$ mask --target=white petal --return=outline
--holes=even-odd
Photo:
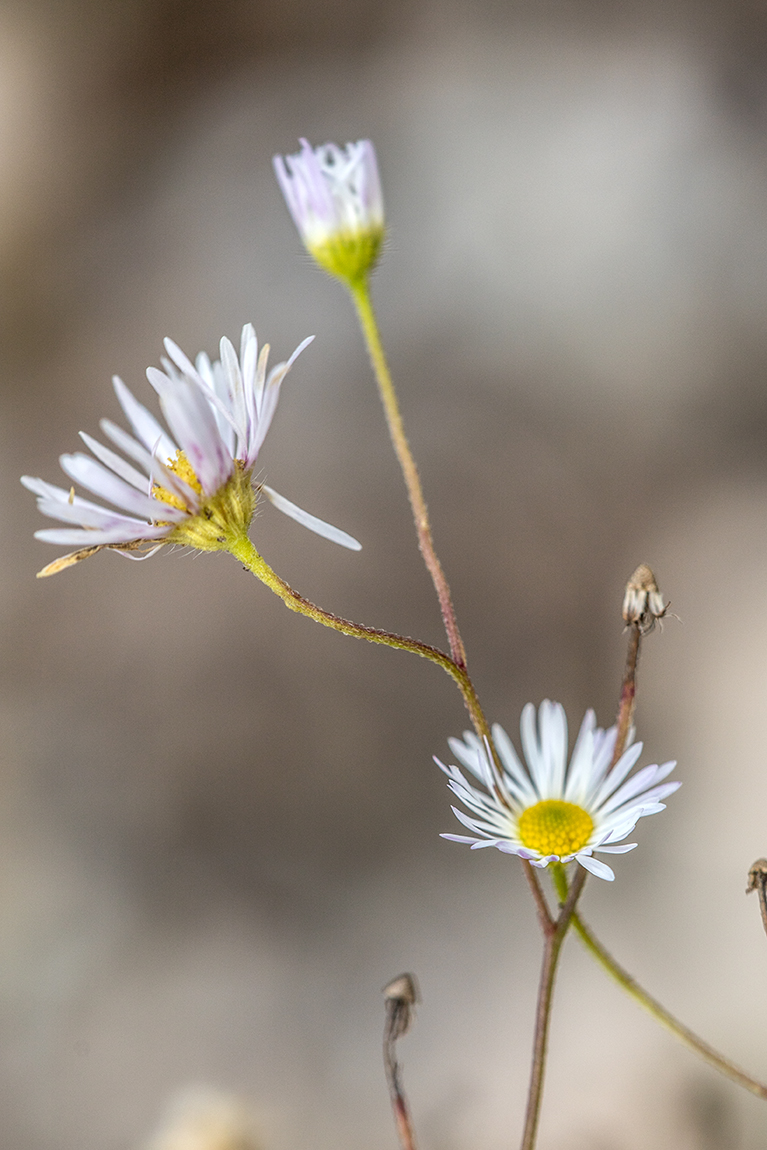
[[[315,533],[350,550],[359,551],[362,545],[350,535],[303,510],[264,484],[261,488],[275,507],[285,514]]]
[[[80,436],[96,457],[119,476],[144,494],[148,494],[150,482],[147,476],[139,472],[114,452],[84,432],[80,432]]]
[[[594,735],[596,720],[594,711],[590,708],[585,715],[573,750],[567,775],[567,782],[564,796],[566,800],[583,805],[593,780],[595,742]]]
[[[542,788],[546,780],[545,770],[539,745],[536,724],[536,717],[535,706],[529,702],[523,709],[520,721],[520,730],[523,749],[528,768],[535,788],[540,797]]]
[[[106,529],[114,529],[121,527],[132,533],[132,537],[139,537],[147,523],[143,521],[122,515],[110,509],[83,501],[76,504],[63,503],[58,500],[40,498],[38,502],[38,510],[46,516],[83,527]]]
[[[35,538],[42,541],[61,545],[83,547],[113,543],[130,543],[136,541],[137,535],[119,529],[109,530],[45,529],[35,533]],[[139,538],[154,539],[161,538],[168,534],[169,529],[165,526],[158,526],[146,525]]]
[[[564,791],[564,782],[567,759],[567,722],[564,708],[559,704],[544,699],[539,710],[539,721],[542,756],[546,765],[547,784],[545,798],[561,798]]]
[[[580,853],[575,856],[579,864],[592,874],[607,881],[614,881],[615,875],[611,868],[600,860],[594,858]]]
[[[485,783],[486,779],[484,757],[479,741],[474,735],[474,746],[469,741],[473,733],[464,731],[465,742],[453,737],[448,738],[448,745],[455,756],[463,766],[467,769],[481,782]]]
[[[142,466],[149,476],[152,465],[152,453],[120,427],[107,419],[100,420],[100,426],[105,435],[127,455]],[[176,457],[177,449],[173,449],[172,455],[166,458],[172,459]]]
[[[67,475],[97,495],[118,507],[150,520],[156,517],[161,505],[148,495],[141,493],[108,470],[100,463],[80,453],[69,455],[61,455],[60,460],[62,468]],[[163,505],[163,517],[177,521],[185,515],[175,509],[166,509]]]
[[[115,376],[113,380],[113,385],[119,401],[125,414],[138,437],[152,454],[159,449],[167,459],[174,459],[177,449],[157,420],[143,405],[139,403],[119,377]]]
[[[232,473],[233,463],[219,432],[213,412],[201,389],[190,383],[171,384],[160,397],[160,404],[168,424],[179,443],[205,494],[212,496],[222,487]]]
[[[498,724],[493,724],[492,730],[493,740],[502,763],[505,769],[507,786],[511,792],[516,794],[527,805],[532,805],[537,799],[536,793],[531,783],[530,778],[518,757],[512,742],[505,730]]]
[[[637,742],[627,749],[607,776],[592,801],[594,806],[599,807],[623,781],[636,763],[644,747],[641,742]]]

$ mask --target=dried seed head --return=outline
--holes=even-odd
[[[654,628],[656,620],[663,618],[668,610],[651,569],[645,564],[641,564],[635,571],[627,583],[622,610],[623,619],[627,625],[636,625],[644,635]]]
[[[746,889],[746,894],[756,889],[763,888],[767,885],[767,859],[761,858],[756,860],[750,869],[748,875],[748,885]]]
[[[411,1006],[420,1001],[420,996],[415,976],[408,972],[398,976],[383,988],[384,997],[388,1000],[393,999],[402,1001]]]
[[[383,988],[385,1000],[387,1019],[386,1032],[387,1041],[393,1042],[407,1033],[412,1024],[414,1016],[414,1007],[420,1000],[420,994],[415,976],[409,973],[405,973],[398,976]]]

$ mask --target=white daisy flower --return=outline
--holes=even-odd
[[[358,280],[369,272],[377,261],[384,233],[383,200],[374,147],[368,139],[346,144],[343,148],[329,142],[314,150],[305,139],[301,139],[301,152],[286,157],[275,156],[273,161],[277,179],[297,228],[308,251],[326,271],[348,282]]]
[[[499,771],[487,747],[472,732],[465,732],[463,740],[449,739],[449,745],[458,760],[487,789],[481,790],[469,783],[459,769],[434,760],[448,776],[450,788],[475,818],[456,808],[451,808],[460,822],[480,838],[446,834],[440,837],[471,845],[472,849],[491,847],[524,858],[540,869],[552,862],[567,863],[574,860],[595,876],[612,881],[615,875],[610,867],[592,855],[596,852],[618,854],[634,849],[637,843],[622,844],[640,818],[666,809],[663,800],[679,788],[680,782],[662,783],[677,763],[673,762],[645,767],[626,779],[642,753],[642,743],[631,743],[610,771],[617,732],[615,725],[606,731],[596,727],[594,711],[586,712],[568,767],[567,758],[567,722],[563,706],[545,700],[539,708],[537,725],[533,703],[523,709],[520,727],[526,766],[521,762],[507,733],[496,723],[491,732],[503,769]]]
[[[220,340],[221,360],[213,363],[201,352],[194,366],[173,341],[164,341],[169,358],[163,361],[163,371],[150,367],[147,371],[171,435],[116,376],[113,381],[117,397],[134,434],[130,434],[109,420],[101,420],[102,432],[122,452],[122,456],[81,431],[80,435],[96,459],[83,453],[61,455],[60,463],[67,476],[118,510],[105,507],[37,478],[23,476],[21,482],[36,495],[41,513],[75,526],[37,531],[36,539],[81,549],[52,563],[39,574],[52,574],[106,547],[126,553],[140,551],[151,554],[164,544],[183,544],[202,550],[227,550],[231,542],[246,534],[255,512],[257,493],[262,491],[276,507],[311,530],[343,546],[357,551],[361,545],[346,533],[305,512],[266,485],[253,486],[253,473],[258,455],[275,411],[282,382],[293,363],[313,337],[304,340],[286,363],[277,364],[267,375],[268,344],[259,353],[254,328],[249,324],[242,329],[240,358],[227,338]]]

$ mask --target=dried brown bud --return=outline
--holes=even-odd
[[[405,973],[398,976],[383,988],[386,1003],[387,1021],[387,1040],[393,1042],[407,1033],[413,1022],[414,1012],[413,1008],[420,1000],[418,985],[414,975]]]
[[[643,634],[649,633],[655,625],[656,620],[662,619],[668,610],[651,569],[642,563],[635,571],[627,583],[622,610],[623,619],[627,625],[637,625]]]
[[[764,889],[767,884],[767,859],[761,858],[756,860],[750,869],[748,875],[748,885],[745,893],[749,893],[760,888]]]

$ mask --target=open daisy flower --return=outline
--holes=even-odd
[[[486,789],[481,790],[469,783],[457,767],[436,763],[448,775],[450,788],[475,818],[454,807],[453,811],[460,822],[480,838],[443,834],[443,838],[471,845],[472,849],[491,847],[521,857],[540,869],[552,862],[567,863],[574,860],[595,876],[612,881],[615,873],[594,852],[618,854],[633,850],[637,843],[623,843],[640,818],[666,809],[663,800],[679,788],[680,782],[663,782],[677,763],[647,766],[628,778],[642,751],[642,743],[631,743],[611,769],[618,728],[598,729],[592,709],[585,716],[568,766],[567,757],[567,722],[563,706],[545,700],[539,708],[537,725],[535,707],[528,703],[521,715],[521,737],[526,766],[521,762],[507,733],[497,724],[493,727],[493,740],[503,768],[499,771],[487,747],[472,732],[465,732],[463,740],[449,739],[449,746],[458,760]]]
[[[316,533],[354,551],[361,545],[346,533],[305,512],[263,483],[254,489],[252,472],[277,405],[281,385],[293,362],[313,337],[303,341],[287,362],[278,364],[267,374],[268,344],[259,353],[255,331],[250,323],[242,329],[240,358],[226,337],[220,343],[221,360],[213,363],[201,352],[194,366],[174,342],[164,341],[169,358],[163,360],[163,371],[150,367],[146,374],[157,395],[170,434],[116,376],[113,381],[117,397],[134,434],[130,434],[109,420],[101,420],[102,433],[122,452],[122,456],[81,431],[81,437],[95,458],[80,452],[59,457],[65,475],[117,509],[105,507],[37,478],[22,476],[22,483],[37,496],[41,513],[74,526],[37,531],[36,539],[80,549],[48,565],[39,575],[51,575],[106,547],[141,559],[165,544],[181,544],[201,550],[225,550],[246,534],[255,512],[257,492],[263,492],[278,509]]]
[[[308,251],[323,269],[347,282],[358,280],[373,268],[379,255],[384,232],[383,200],[374,147],[368,139],[340,147],[329,142],[314,150],[305,139],[301,139],[301,152],[284,157],[275,155],[273,162],[277,179],[297,228]]]

